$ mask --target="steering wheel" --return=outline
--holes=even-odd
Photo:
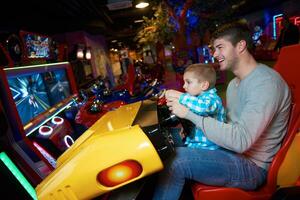
[[[142,96],[147,97],[152,97],[156,98],[157,96],[160,92],[158,88],[156,86],[158,82],[157,79],[155,79],[145,88],[144,89],[143,93],[142,91]]]
[[[178,126],[180,123],[186,135],[192,134],[192,132],[195,126],[192,122],[186,119],[180,118],[178,117],[169,110],[168,106],[164,105],[158,105],[158,113],[159,119],[161,126],[169,128],[177,126]],[[171,135],[170,137],[172,137]]]

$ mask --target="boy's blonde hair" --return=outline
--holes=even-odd
[[[209,83],[209,87],[208,89],[215,87],[216,81],[216,72],[213,66],[211,64],[195,63],[197,64],[192,64],[187,67],[183,73],[190,72],[194,73],[195,77],[198,81],[208,81]]]

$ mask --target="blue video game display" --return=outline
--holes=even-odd
[[[43,78],[40,74],[33,74],[29,75],[8,78],[8,80],[11,92],[17,108],[18,112],[23,124],[28,123],[34,117],[50,108],[50,104]]]
[[[55,69],[57,70],[43,72],[39,73],[24,74],[20,74],[8,77],[8,81],[11,92],[23,125],[27,124],[31,120],[36,117],[41,113],[45,111],[56,104],[67,98],[71,95],[70,88],[65,69]]]
[[[59,69],[61,70],[56,70],[51,72],[47,72],[43,74],[45,82],[46,87],[48,92],[49,99],[51,103],[51,105],[53,105],[63,100],[71,95],[70,90],[69,82],[68,82],[65,70],[63,69]]]

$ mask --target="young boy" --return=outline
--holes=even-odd
[[[188,66],[185,70],[183,75],[184,83],[183,88],[188,93],[182,93],[178,91],[172,90],[168,90],[166,93],[166,98],[168,99],[172,98],[178,100],[179,103],[185,106],[190,110],[195,113],[199,115],[207,117],[208,116],[215,118],[219,121],[224,122],[226,117],[224,107],[223,107],[221,98],[218,96],[217,91],[215,87],[216,79],[216,73],[214,69],[211,65],[205,64],[193,64]],[[187,147],[214,150],[218,148],[218,146],[209,140],[207,138],[201,129],[195,128],[194,129],[191,134],[187,135],[185,139],[185,144]]]

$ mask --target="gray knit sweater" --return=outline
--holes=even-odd
[[[204,133],[210,140],[223,147],[238,153],[242,153],[251,160],[264,169],[268,169],[272,159],[280,147],[283,138],[286,132],[291,102],[291,96],[290,91],[286,83],[277,72],[267,66],[259,63],[256,68],[240,82],[235,77],[229,84],[227,90],[227,106],[228,122],[224,123],[209,117],[205,117],[199,116],[189,111],[186,118],[193,122],[197,127],[202,129]]]

